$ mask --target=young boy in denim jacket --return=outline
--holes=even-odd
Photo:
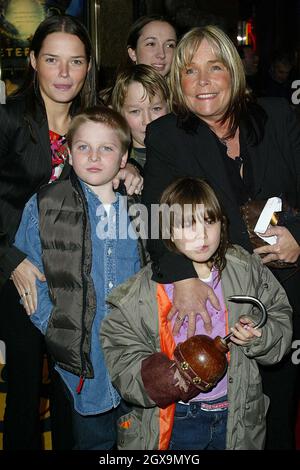
[[[28,255],[28,259],[44,272],[47,282],[37,282],[37,305],[33,293],[27,291],[21,296],[24,306],[35,313],[30,318],[45,336],[46,342],[55,362],[55,367],[63,381],[72,406],[73,429],[76,449],[110,449],[114,447],[116,438],[115,424],[121,397],[111,384],[99,340],[99,332],[101,323],[107,312],[105,299],[113,288],[140,270],[142,246],[129,220],[125,198],[113,190],[113,180],[119,170],[125,166],[130,138],[130,130],[124,118],[111,108],[93,107],[76,116],[72,121],[67,138],[70,151],[70,163],[73,168],[69,179],[45,187],[30,199],[25,209],[14,244]]]

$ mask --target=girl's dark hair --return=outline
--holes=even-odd
[[[189,177],[183,177],[176,180],[167,187],[163,193],[160,200],[160,230],[161,236],[165,244],[170,251],[178,252],[177,248],[172,240],[174,232],[174,228],[182,226],[187,222],[197,223],[197,213],[199,210],[199,204],[204,205],[205,216],[213,222],[221,222],[220,244],[210,261],[220,274],[226,265],[226,260],[225,256],[228,247],[227,220],[223,212],[218,199],[215,193],[208,183],[199,178]]]
[[[39,25],[34,34],[31,41],[29,52],[33,51],[36,58],[38,57],[44,41],[47,36],[53,33],[62,32],[74,35],[78,37],[84,45],[86,56],[90,66],[84,85],[78,96],[74,99],[69,113],[73,116],[78,109],[83,109],[89,106],[96,104],[96,75],[95,62],[91,40],[88,32],[84,25],[75,17],[68,15],[54,15],[47,18]],[[24,82],[20,89],[13,96],[25,95],[29,96],[28,103],[32,107],[26,111],[31,114],[35,114],[36,106],[41,105],[43,109],[44,107],[38,84],[38,77],[29,60],[27,75]]]
[[[142,33],[143,27],[152,22],[157,21],[164,22],[170,24],[174,29],[177,35],[176,27],[171,20],[163,16],[152,14],[154,15],[143,16],[137,19],[132,25],[129,31],[127,41],[127,49],[129,48],[136,49],[138,40]],[[127,63],[133,63],[129,57],[127,53]]]
[[[127,48],[129,48],[136,49],[137,43],[140,36],[144,27],[145,26],[150,23],[156,21],[164,22],[169,23],[174,29],[176,33],[176,28],[172,21],[163,16],[154,14],[153,15],[143,16],[137,19],[132,25],[129,31],[127,41]]]

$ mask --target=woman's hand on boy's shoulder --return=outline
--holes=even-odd
[[[143,188],[143,178],[136,167],[128,162],[125,167],[125,168],[121,169],[113,180],[113,186],[115,190],[117,189],[121,180],[123,180],[127,191],[127,195],[140,194]]]

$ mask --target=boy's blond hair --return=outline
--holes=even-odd
[[[123,155],[128,150],[131,140],[130,129],[125,118],[121,114],[114,110],[110,108],[103,106],[93,106],[95,107],[88,108],[83,112],[75,116],[72,120],[66,137],[69,148],[72,149],[72,145],[74,136],[80,126],[88,122],[91,122],[103,124],[112,129],[115,130],[119,138]]]
[[[129,84],[136,82],[141,84],[145,91],[144,98],[148,96],[150,101],[156,95],[160,95],[162,99],[166,101],[169,106],[169,89],[166,80],[151,66],[143,64],[136,65],[131,65],[119,73],[117,77],[116,82],[112,90],[111,99],[110,101],[112,108],[121,113],[128,91]]]

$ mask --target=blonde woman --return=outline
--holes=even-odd
[[[300,144],[300,126],[293,112],[285,100],[266,98],[253,101],[246,87],[245,75],[242,63],[234,44],[224,32],[214,26],[193,29],[183,36],[176,49],[170,74],[171,105],[173,113],[148,126],[145,142],[147,149],[147,163],[144,190],[144,200],[149,207],[153,203],[157,203],[162,192],[176,176],[196,176],[206,178],[217,194],[229,220],[229,237],[231,242],[238,244],[250,252],[252,248],[246,227],[241,217],[240,206],[250,199],[264,200],[276,195],[284,198],[296,209],[300,209],[300,168],[299,164]],[[202,317],[208,333],[211,329],[211,319],[207,311],[207,302],[219,309],[219,304],[213,292],[197,278],[191,262],[183,256],[168,252],[159,240],[151,240],[148,246],[154,265],[154,277],[161,282],[175,282],[172,314],[178,313],[177,332],[180,328],[184,317],[189,315],[189,335],[193,334],[197,314]],[[265,392],[272,399],[268,418],[267,449],[294,448],[295,385],[298,372],[290,357],[273,368],[263,369],[263,383]],[[279,260],[294,264],[300,255],[300,219],[294,219],[293,223],[270,228],[264,235],[277,237],[277,243],[256,249],[265,264],[271,261]],[[281,282],[293,307],[294,339],[300,338],[300,272],[293,267],[274,271],[274,274]]]

